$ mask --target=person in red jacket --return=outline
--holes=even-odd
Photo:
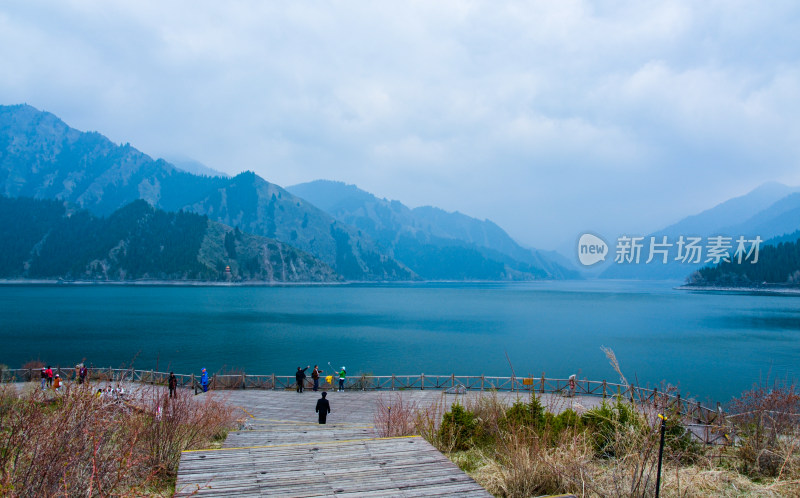
[[[53,382],[54,376],[52,368],[48,365],[46,371],[45,369],[45,373],[47,378],[47,387],[49,388],[52,386]]]

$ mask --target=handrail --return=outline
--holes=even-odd
[[[679,414],[695,429],[691,431],[696,438],[707,444],[729,444],[730,440],[722,427],[726,424],[727,415],[718,402],[715,410],[701,405],[700,401],[682,398],[680,392],[668,392],[626,384],[575,378],[575,387],[570,387],[570,379],[538,377],[434,375],[421,373],[404,375],[353,375],[346,378],[345,390],[439,390],[446,392],[451,389],[470,391],[503,391],[536,394],[559,394],[569,396],[590,396],[606,398],[616,398],[640,404],[659,412],[671,412]],[[292,390],[296,388],[295,375],[257,374],[236,373],[214,373],[209,376],[209,388],[213,390],[238,389]],[[88,367],[88,380],[99,382],[135,382],[167,386],[170,372],[151,370]],[[39,369],[1,369],[0,382],[40,381]],[[192,374],[175,374],[179,387],[187,387],[198,392],[202,387],[199,382],[199,376]],[[66,379],[75,379],[75,369],[55,367],[54,371]],[[323,390],[338,388],[338,377],[334,377],[329,385],[322,375],[320,385]],[[311,379],[306,379],[307,386],[311,388]]]
[[[681,414],[688,415],[700,423],[717,423],[723,414],[719,402],[716,409],[705,407],[695,400],[682,398],[679,392],[674,393],[625,384],[576,378],[574,389],[570,388],[569,379],[559,378],[511,376],[466,376],[451,374],[424,374],[353,375],[346,378],[345,389],[374,390],[389,390],[426,389],[443,390],[459,386],[468,391],[494,390],[590,396],[609,398],[618,396],[626,400],[658,404],[663,410],[676,408]],[[293,389],[296,384],[294,375],[259,374],[255,375],[243,373],[215,373],[209,377],[210,389]],[[115,382],[123,381],[167,385],[169,372],[149,370],[90,367],[89,380]],[[6,369],[0,371],[0,382],[35,381],[39,379],[39,369]],[[175,374],[178,381],[178,386],[193,388],[198,385],[199,377],[194,374]],[[54,372],[65,378],[74,378],[75,369],[55,367]],[[332,385],[325,385],[325,375],[320,379],[324,388],[334,388],[339,379],[334,377]]]

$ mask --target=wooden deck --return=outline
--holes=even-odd
[[[237,391],[223,393],[230,403],[240,407],[247,420],[243,428],[229,434],[221,449],[187,451],[182,454],[176,488],[176,496],[283,496],[287,497],[332,496],[481,496],[490,496],[486,491],[421,437],[380,438],[372,425],[378,392],[332,392],[327,395],[332,409],[327,425],[317,425],[314,409],[319,393],[308,392],[301,394],[283,391]],[[442,392],[406,391],[401,394],[410,401],[432,402],[442,396]],[[448,402],[454,401],[456,396],[448,395]]]

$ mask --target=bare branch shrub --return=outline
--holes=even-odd
[[[381,394],[378,396],[377,407],[374,417],[374,425],[379,435],[383,437],[389,437],[413,435],[417,433],[416,423],[418,408],[417,403],[405,400],[401,393],[395,392],[388,396]]]
[[[0,391],[0,494],[14,496],[93,496],[154,494],[159,489],[167,490],[176,473],[181,450],[209,445],[215,437],[223,437],[226,430],[235,423],[231,408],[208,396],[195,402],[187,391],[181,390],[179,397],[171,400],[157,388],[134,389],[125,402],[100,395],[87,386],[67,385],[63,392],[31,390],[19,396],[14,386],[4,386]]]
[[[733,400],[728,421],[732,424],[740,470],[751,477],[771,477],[796,479],[800,478],[800,394],[794,384],[777,384],[773,386],[763,384],[755,387]]]

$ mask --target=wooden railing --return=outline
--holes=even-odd
[[[485,391],[490,390],[526,393],[592,396],[606,398],[617,397],[637,403],[652,406],[662,411],[676,411],[693,423],[707,425],[720,425],[725,415],[718,402],[715,410],[704,406],[699,401],[682,398],[679,392],[667,392],[637,386],[584,379],[575,381],[574,394],[570,388],[569,379],[520,377],[438,375],[420,374],[416,375],[358,375],[347,377],[344,389],[353,390],[401,390],[418,389],[472,391]],[[295,375],[254,375],[239,373],[235,374],[213,374],[209,376],[209,389],[260,389],[275,390],[294,389],[296,385]],[[167,385],[169,372],[150,370],[101,368],[93,367],[88,370],[90,381],[113,382],[137,382],[161,385]],[[39,381],[41,371],[34,369],[0,369],[0,382]],[[194,374],[175,374],[180,387],[199,389],[199,377]],[[75,379],[75,369],[54,368],[54,372],[66,379]],[[338,388],[338,379],[334,377],[329,385],[322,376],[320,386],[324,389]],[[307,379],[308,385],[311,386],[311,379]]]

